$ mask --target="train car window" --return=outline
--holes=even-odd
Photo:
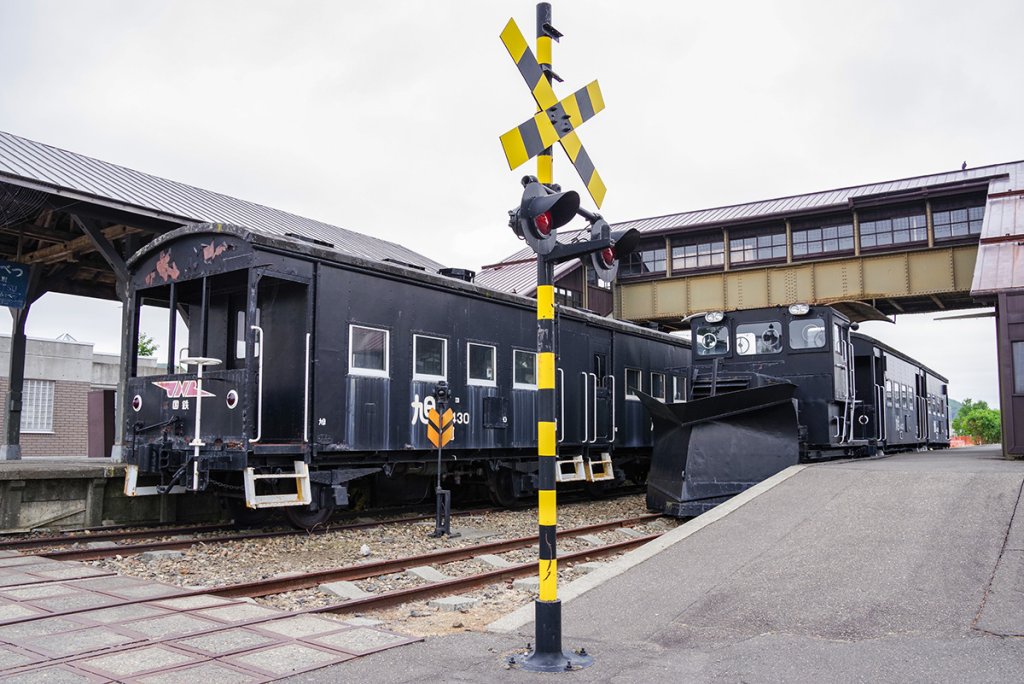
[[[516,389],[528,389],[535,390],[537,387],[536,372],[536,353],[520,350],[513,350],[513,387]]]
[[[740,355],[771,354],[780,353],[783,347],[781,329],[781,323],[777,321],[757,323],[738,325],[736,329],[736,352]]]
[[[725,355],[729,350],[729,333],[728,326],[724,324],[717,325],[713,324],[705,324],[697,328],[695,336],[697,351],[697,355],[702,356]]]
[[[826,329],[824,320],[820,318],[813,318],[805,319],[801,318],[790,322],[788,328],[790,348],[795,350],[824,348],[826,344]]]
[[[673,403],[686,402],[686,377],[673,376]]]
[[[886,405],[890,407],[893,405],[892,398],[892,381],[886,378],[885,385],[885,389]]]
[[[833,345],[836,356],[845,357],[845,346],[841,334],[840,328],[838,324],[833,324]]]
[[[379,377],[388,377],[389,369],[388,365],[389,353],[389,332],[385,330],[354,325],[350,325],[350,355],[349,366],[350,374]]]
[[[636,395],[636,391],[642,391],[642,370],[634,368],[625,368],[625,395],[627,399],[639,400]]]
[[[664,401],[665,399],[665,378],[664,374],[652,372],[651,375],[650,394],[655,398]]]
[[[468,374],[467,381],[469,385],[496,386],[495,362],[496,350],[494,346],[471,343],[467,344],[468,365]]]
[[[437,381],[446,380],[447,376],[446,360],[447,356],[447,340],[443,338],[432,337],[423,335],[413,335],[414,370],[413,379],[419,381]]]

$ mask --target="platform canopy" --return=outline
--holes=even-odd
[[[124,260],[157,235],[187,223],[218,222],[238,224],[272,234],[297,237],[328,243],[343,253],[368,259],[403,264],[434,272],[442,265],[399,244],[222,194],[145,173],[0,131],[0,258],[36,266],[34,295],[49,291],[109,299],[119,298],[114,283],[124,279]]]

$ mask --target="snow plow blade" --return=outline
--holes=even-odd
[[[797,386],[787,383],[777,383],[718,395],[683,403],[666,404],[641,392],[636,393],[654,420],[654,441],[646,500],[648,509],[677,517],[696,516],[791,465],[797,464],[799,459],[799,436],[796,401],[793,396]]]

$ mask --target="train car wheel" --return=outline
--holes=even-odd
[[[511,470],[507,468],[500,468],[496,471],[491,471],[488,478],[488,491],[490,499],[496,506],[507,508],[514,507],[518,502],[514,489],[513,480],[513,474]]]
[[[335,506],[332,504],[319,507],[317,510],[313,510],[308,506],[291,506],[284,509],[284,513],[289,523],[298,528],[309,530],[322,526],[328,522],[335,512]]]

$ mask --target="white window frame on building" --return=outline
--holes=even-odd
[[[55,382],[50,380],[25,379],[23,389],[20,432],[28,434],[54,434],[53,422]]]

